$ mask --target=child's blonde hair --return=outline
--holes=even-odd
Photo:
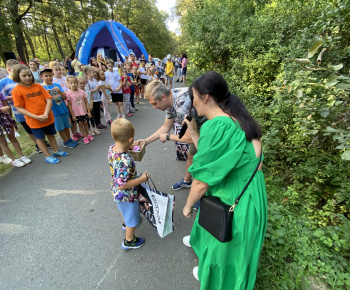
[[[68,83],[70,79],[73,79],[77,81],[78,83],[77,77],[73,75],[70,75],[66,77],[66,82]]]
[[[20,63],[16,60],[14,59],[10,59],[6,61],[6,69],[12,69],[13,67],[14,66]]]
[[[12,71],[12,77],[14,82],[19,83],[21,82],[19,75],[21,71],[27,70],[31,73],[32,77],[32,84],[35,83],[35,80],[33,75],[29,68],[29,67],[26,66],[22,64],[17,64],[13,66]]]
[[[60,67],[60,63],[59,63],[55,61],[51,61],[49,64],[49,68],[53,70],[54,67],[58,67],[59,68]]]
[[[78,84],[79,82],[83,82],[86,83],[86,82],[84,77],[77,77]]]
[[[111,127],[111,134],[114,140],[123,143],[127,143],[130,138],[134,137],[135,131],[135,129],[132,123],[126,119],[122,118],[120,118],[112,122]]]
[[[114,63],[113,59],[108,59],[106,63],[107,65],[111,63],[114,67]]]
[[[95,70],[95,68],[91,66],[85,66],[83,70],[83,73],[86,75],[90,70],[90,72]]]

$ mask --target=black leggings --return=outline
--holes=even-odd
[[[93,115],[95,122],[96,126],[100,125],[101,123],[100,108],[101,110],[101,102],[93,102]]]

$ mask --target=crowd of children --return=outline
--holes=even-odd
[[[29,60],[29,68],[13,59],[6,61],[8,76],[0,81],[0,162],[18,167],[22,167],[32,162],[29,158],[24,156],[17,138],[17,125],[16,121],[20,123],[35,145],[37,153],[44,152],[46,162],[55,164],[61,161],[58,157],[67,156],[68,152],[58,150],[55,134],[58,132],[63,141],[63,146],[67,148],[75,148],[81,138],[85,144],[89,144],[100,131],[108,127],[101,122],[101,110],[107,125],[112,124],[111,109],[114,102],[118,114],[116,119],[131,117],[138,110],[135,105],[139,105],[140,98],[144,98],[145,86],[154,79],[161,77],[171,88],[174,72],[174,66],[170,54],[165,67],[161,60],[155,63],[150,54],[148,62],[143,56],[138,62],[135,58],[132,52],[125,62],[115,62],[111,59],[105,59],[99,55],[99,61],[104,63],[103,69],[97,65],[92,65],[96,59],[92,58],[89,65],[83,66],[78,60],[77,70],[73,75],[69,75],[66,67],[57,60],[41,65],[38,59]],[[11,142],[18,155],[17,159],[9,148],[7,142]],[[54,150],[52,154],[48,153],[50,149]],[[8,140],[4,135],[8,134]]]

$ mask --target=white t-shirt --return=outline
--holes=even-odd
[[[53,83],[56,83],[60,85],[64,91],[65,92],[67,92],[69,89],[67,82],[65,77],[61,77],[60,79],[53,77]]]
[[[106,79],[107,83],[111,86],[112,90],[112,93],[122,93],[122,89],[121,89],[118,91],[115,90],[119,87],[121,80],[121,76],[120,76],[118,71],[114,71],[112,72],[106,71],[105,74]]]
[[[148,79],[147,72],[146,68],[144,67],[140,67],[138,71],[141,72],[141,79]]]

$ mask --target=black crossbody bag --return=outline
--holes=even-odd
[[[235,201],[233,205],[225,204],[221,202],[220,198],[212,196],[204,196],[201,201],[198,223],[213,236],[218,240],[223,243],[228,242],[232,240],[232,226],[234,210],[243,194],[249,185],[256,173],[261,163],[262,153],[261,153],[259,162],[253,174],[240,194]]]

